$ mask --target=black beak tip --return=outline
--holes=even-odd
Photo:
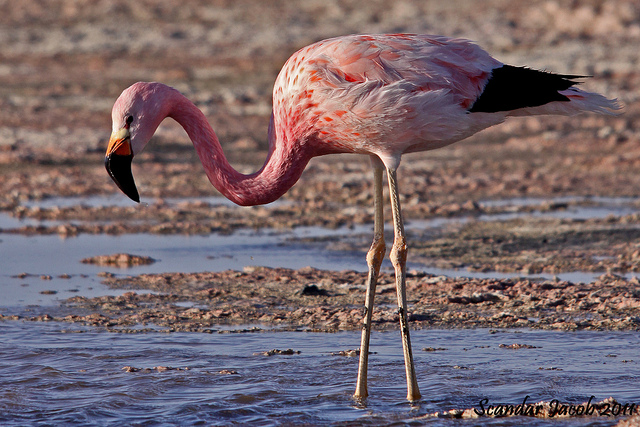
[[[130,194],[126,194],[130,199],[137,203],[140,203],[140,198],[136,188],[134,188],[132,193]]]
[[[132,155],[124,155],[110,154],[105,157],[105,167],[111,178],[122,192],[135,202],[140,203],[140,199],[133,177],[131,170]]]

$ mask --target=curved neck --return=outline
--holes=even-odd
[[[229,163],[224,155],[222,148],[216,135],[203,113],[190,101],[175,90],[170,99],[171,106],[167,116],[177,121],[185,130],[192,141],[209,179],[216,189],[226,197],[235,203],[245,206],[265,204],[276,200],[295,184],[312,156],[299,141],[288,141],[286,135],[277,135],[272,114],[269,130],[269,154],[262,168],[253,174],[245,175],[235,170]]]

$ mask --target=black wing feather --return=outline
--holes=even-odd
[[[540,106],[554,101],[567,102],[571,100],[558,92],[569,88],[578,83],[573,80],[584,76],[555,74],[523,67],[505,65],[493,70],[484,90],[468,111],[472,112],[485,112],[489,113],[515,110],[515,109]]]

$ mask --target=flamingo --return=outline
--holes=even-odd
[[[123,91],[115,103],[112,112],[113,127],[106,154],[105,166],[112,179],[125,194],[138,203],[139,197],[131,171],[132,157],[141,152],[163,120],[169,117],[181,124],[192,141],[209,180],[218,191],[238,205],[258,205],[275,201],[295,184],[311,157],[339,153],[355,153],[371,156],[374,185],[374,238],[366,257],[368,268],[364,315],[355,398],[368,397],[367,372],[372,313],[377,279],[386,250],[383,232],[383,172],[387,174],[395,239],[389,255],[395,272],[399,316],[407,383],[407,399],[413,401],[421,398],[412,355],[408,323],[405,279],[407,248],[398,189],[397,172],[403,154],[439,148],[463,139],[483,129],[503,122],[507,117],[546,114],[572,115],[584,111],[613,115],[621,108],[616,100],[576,88],[580,76],[555,74],[501,63],[471,41],[438,36],[407,34],[384,35],[351,35],[319,41],[294,53],[285,64],[276,79],[273,91],[273,109],[268,130],[269,152],[262,169],[248,175],[240,174],[227,162],[217,136],[201,110],[175,89],[159,83],[138,82]]]

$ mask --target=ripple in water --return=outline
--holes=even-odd
[[[413,333],[414,350],[423,401],[412,405],[407,403],[400,340],[398,332],[373,333],[370,363],[370,398],[362,404],[352,400],[358,359],[330,355],[334,352],[358,346],[359,332],[334,333],[272,332],[235,334],[155,333],[124,335],[56,323],[0,322],[0,424],[5,426],[42,424],[55,425],[194,425],[336,424],[351,423],[372,425],[415,422],[433,425],[459,425],[456,420],[434,419],[415,421],[424,414],[475,407],[485,397],[492,403],[520,403],[527,394],[530,402],[555,399],[580,404],[595,394],[597,401],[611,396],[622,402],[640,403],[640,361],[637,356],[640,338],[636,332],[594,332],[516,331],[492,333],[487,330],[420,330]],[[266,357],[253,354],[274,348],[300,350],[300,355]],[[522,425],[522,419],[484,419],[484,425]],[[594,419],[563,420],[562,425],[593,425]],[[522,343],[536,348],[506,349],[498,346]],[[527,420],[527,424],[547,425],[551,420]],[[598,425],[614,425],[615,419],[599,419]],[[420,351],[423,347],[447,348],[436,352]],[[141,369],[130,373],[122,369],[126,366]]]

